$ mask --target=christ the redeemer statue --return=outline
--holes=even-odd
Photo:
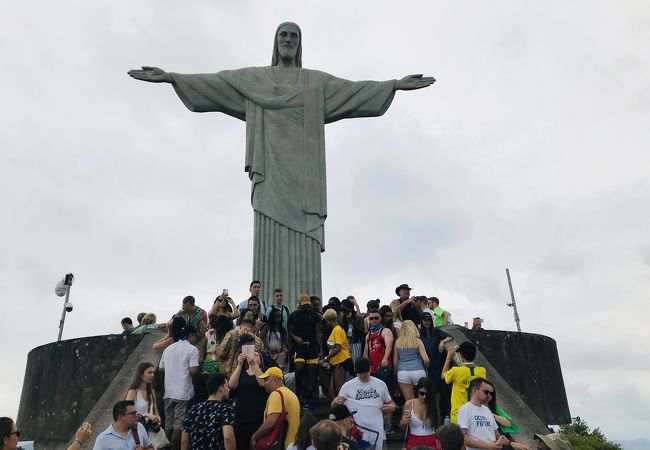
[[[302,68],[301,29],[294,23],[287,22],[280,25],[276,32],[271,66],[245,68],[208,74],[186,74],[170,73],[158,68],[145,66],[128,72],[131,77],[142,81],[170,83],[186,107],[193,112],[221,112],[246,121],[246,145],[245,168],[252,183],[252,204],[254,211],[254,237],[253,280],[260,280],[264,289],[263,298],[270,303],[274,287],[282,288],[289,304],[293,305],[299,293],[304,292],[321,297],[321,270],[320,253],[324,251],[324,223],[327,215],[324,124],[347,118],[381,116],[390,106],[396,90],[413,90],[430,86],[436,79],[419,75],[410,75],[398,80],[380,81],[348,81],[323,72]]]

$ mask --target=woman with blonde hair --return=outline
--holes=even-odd
[[[346,333],[338,322],[338,315],[335,309],[328,309],[323,314],[323,319],[332,329],[327,341],[327,346],[329,352],[318,364],[325,367],[331,364],[332,374],[330,380],[330,397],[333,398],[337,396],[340,389],[346,380],[346,374],[352,367],[352,363],[350,351]]]
[[[143,317],[139,326],[134,329],[133,334],[139,334],[149,332],[161,327],[155,323],[157,319],[155,313],[146,313]]]
[[[419,336],[419,332],[414,322],[406,319],[402,324],[399,335],[395,343],[393,351],[393,359],[397,373],[397,377],[399,386],[406,401],[413,399],[415,396],[414,388],[422,377],[426,377],[426,369],[430,363],[424,345]]]

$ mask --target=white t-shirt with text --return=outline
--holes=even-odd
[[[386,385],[383,381],[371,376],[368,382],[363,382],[357,377],[345,383],[340,390],[339,395],[346,398],[345,404],[350,411],[358,411],[354,416],[354,421],[361,426],[377,432],[380,440],[384,441],[385,435],[383,424],[383,419],[381,408],[383,404],[392,401]]]
[[[467,429],[469,436],[477,440],[485,442],[496,440],[496,432],[498,426],[490,409],[486,405],[476,406],[472,402],[467,402],[459,409],[457,417],[457,424],[463,429]],[[479,450],[474,447],[466,446],[467,450]]]

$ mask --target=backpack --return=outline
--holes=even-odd
[[[280,308],[277,308],[274,304],[272,305],[266,309],[265,313],[269,313],[264,315],[268,318],[274,310],[278,310]],[[283,317],[283,322],[284,320],[284,314],[286,310],[287,321],[290,314],[290,312],[287,306],[283,305],[281,309]]]

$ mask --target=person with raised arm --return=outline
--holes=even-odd
[[[234,413],[235,417],[234,430],[237,437],[237,450],[250,450],[250,441],[252,436],[262,423],[264,419],[264,412],[268,394],[264,388],[264,381],[258,377],[262,375],[262,358],[258,351],[251,355],[239,355],[237,361],[238,362],[229,379],[228,384],[232,392],[231,396],[234,400]]]

